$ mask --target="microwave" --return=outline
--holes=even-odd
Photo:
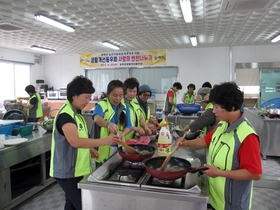
[[[59,93],[58,98],[61,99],[67,99],[67,91],[65,90],[60,90]]]
[[[54,90],[52,91],[47,91],[47,98],[50,99],[59,99],[59,91]]]

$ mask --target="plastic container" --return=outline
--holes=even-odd
[[[24,125],[26,126],[21,127],[19,132],[22,137],[32,134],[33,129],[33,125],[31,124],[27,125]]]
[[[32,124],[26,124],[28,125],[20,124],[15,124],[13,129],[12,134],[13,136],[17,136],[19,133],[21,136],[22,137],[32,134],[33,126]]]
[[[159,130],[158,145],[158,156],[166,156],[170,154],[171,153],[171,149],[172,137],[169,130],[165,127],[161,127],[160,132]]]
[[[14,129],[14,124],[8,124],[4,125],[0,125],[0,134],[5,134],[3,135],[8,136],[12,135],[13,127]]]

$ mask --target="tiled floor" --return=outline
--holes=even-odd
[[[32,197],[28,200],[14,209],[15,210],[62,210],[64,209],[64,202],[65,198],[63,192],[58,184],[54,184],[49,187],[37,195]],[[254,187],[253,197],[253,201],[252,210],[276,210],[280,209],[280,190]],[[279,177],[280,173],[280,165],[277,159],[267,158],[266,160],[262,160],[264,175],[276,176]]]

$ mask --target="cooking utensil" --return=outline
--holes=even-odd
[[[153,146],[144,145],[140,144],[134,144],[130,146],[132,147],[136,150],[140,152],[140,154],[130,154],[126,153],[122,147],[118,147],[118,152],[122,158],[128,161],[133,162],[140,162],[144,160],[145,159],[152,157],[154,155],[155,149]],[[141,154],[141,151],[149,151],[149,153],[145,154]]]
[[[182,140],[183,139],[184,139],[187,133],[186,131],[182,138],[178,140],[178,145],[175,146],[173,150],[165,159],[163,163],[160,168],[161,171],[165,171],[163,170],[165,169],[167,165],[170,160],[170,159],[175,151],[179,148],[179,144]]]
[[[126,153],[131,154],[140,154],[136,151],[138,150],[136,150],[131,146],[127,145],[126,143],[121,141],[120,143],[124,148]]]
[[[191,173],[195,173],[201,171],[206,170],[209,168],[202,166],[196,168],[191,168],[191,163],[185,159],[176,157],[171,157],[171,158],[167,165],[167,168],[174,166],[182,167],[183,169],[182,170],[172,171],[164,171],[158,170],[161,166],[165,159],[165,157],[154,157],[146,159],[142,162],[147,172],[151,174],[152,176],[161,180],[174,180],[182,177],[189,172]]]
[[[200,109],[201,108],[200,104],[188,104],[180,103],[176,105],[177,109],[182,113],[187,114],[197,113]]]

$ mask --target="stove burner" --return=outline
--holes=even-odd
[[[157,180],[160,181],[158,182],[165,185],[169,185],[173,184],[174,180],[160,180],[161,179]]]

